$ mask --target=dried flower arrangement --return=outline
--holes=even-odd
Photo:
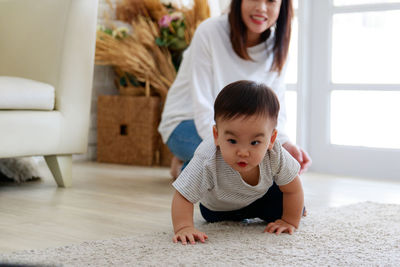
[[[120,0],[114,10],[110,2],[111,12],[115,12],[117,20],[127,23],[133,28],[118,28],[111,22],[109,27],[100,26],[97,31],[96,52],[95,58],[98,65],[110,65],[114,67],[117,77],[116,81],[120,89],[130,89],[128,93],[119,90],[121,94],[140,95],[160,95],[163,104],[169,88],[174,80],[181,60],[183,51],[188,46],[199,23],[209,17],[210,12],[207,0],[193,0],[193,7],[189,8],[182,5],[163,4],[160,0]]]

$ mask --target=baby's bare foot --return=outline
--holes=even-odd
[[[173,179],[174,180],[178,177],[181,171],[182,165],[183,167],[183,162],[179,159],[177,157],[173,156],[172,161],[171,159],[170,173]]]

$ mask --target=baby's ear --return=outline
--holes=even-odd
[[[268,148],[270,151],[273,147],[277,137],[277,133],[278,133],[276,129],[274,129],[272,134],[271,136],[270,143],[268,147]]]
[[[217,147],[218,145],[218,131],[216,125],[214,125],[213,128],[213,132],[214,142]]]

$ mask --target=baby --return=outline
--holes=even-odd
[[[304,206],[304,199],[302,187],[298,174],[300,166],[296,160],[276,141],[277,133],[276,127],[279,110],[279,102],[274,92],[265,85],[249,81],[239,81],[227,85],[218,95],[214,104],[214,119],[216,123],[213,127],[213,139],[205,140],[200,144],[188,166],[181,173],[173,185],[176,190],[172,203],[172,219],[175,234],[173,238],[173,242],[189,243],[194,244],[197,240],[204,243],[208,236],[194,227],[193,218],[193,204],[200,201],[200,211],[205,220],[209,222],[228,221],[239,221],[252,218],[260,218],[268,223],[264,232],[279,234],[283,232],[291,234],[298,228]]]

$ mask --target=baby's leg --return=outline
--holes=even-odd
[[[212,211],[205,207],[200,203],[200,210],[203,217],[207,222],[232,221],[241,221],[245,219],[260,218],[268,222],[274,221],[281,218],[282,214],[282,197],[283,195],[278,186],[274,183],[265,195],[261,198],[252,203],[246,207],[238,210],[228,211]]]
[[[255,218],[253,217],[248,217],[250,216],[248,213],[247,207],[242,209],[230,211],[214,211],[207,208],[200,203],[200,211],[204,219],[208,222],[232,221],[241,221],[245,219],[251,218]]]
[[[283,205],[283,194],[275,183],[274,182],[265,195],[261,198],[252,203],[250,206],[254,214],[263,220],[268,222],[272,222],[282,217]]]
[[[171,161],[170,172],[170,173],[173,179],[175,180],[179,175],[181,171],[183,165],[183,161],[182,161],[178,158],[175,156],[174,155]]]
[[[241,221],[245,219],[260,218],[267,222],[272,222],[278,219],[281,219],[283,210],[283,194],[274,182],[265,195],[261,198],[255,201],[246,207],[238,210],[228,211],[212,211],[205,207],[200,203],[200,210],[203,217],[207,222],[232,221]],[[303,211],[303,215],[307,214],[304,207]]]
[[[174,179],[178,177],[181,171],[189,162],[193,156],[195,151],[202,140],[198,134],[195,127],[193,119],[186,121],[182,121],[174,130],[171,134],[166,144],[172,153],[173,153],[174,157],[171,163],[171,168],[170,173]]]
[[[283,194],[275,183],[274,182],[265,195],[261,198],[252,203],[249,207],[252,209],[252,213],[257,214],[257,216],[267,222],[272,222],[278,219],[281,219],[283,212]],[[304,206],[303,211],[303,216],[306,216],[307,212]]]

